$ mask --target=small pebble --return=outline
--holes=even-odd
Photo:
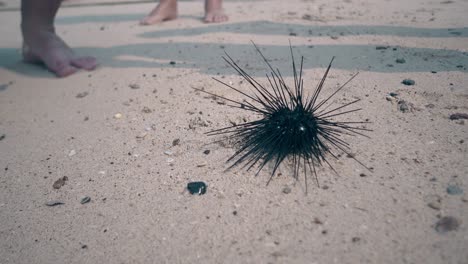
[[[191,195],[195,194],[202,195],[206,193],[207,186],[206,185],[204,182],[191,182],[187,184],[187,188]]]
[[[410,86],[415,85],[415,81],[411,79],[404,79],[402,82],[402,84]]]
[[[1,134],[0,137],[0,141],[4,139],[5,139],[6,135],[7,134]]]
[[[395,62],[401,64],[405,63],[406,62],[405,59],[401,58],[398,58],[398,60],[397,58]]]
[[[138,89],[141,87],[137,84],[131,84],[128,86],[132,89]]]
[[[405,113],[409,111],[410,109],[407,103],[405,102],[407,101],[402,100],[398,102],[398,108],[401,112]]]
[[[150,113],[153,111],[151,109],[145,106],[144,108],[143,106],[142,112],[145,113]]]
[[[208,149],[202,152],[206,155],[210,154],[210,150],[209,151]]]
[[[376,46],[376,50],[385,50],[389,47],[386,46]]]
[[[205,162],[203,162],[196,165],[198,167],[203,167],[207,166],[207,163]]]
[[[120,113],[116,113],[114,116],[115,119],[119,119],[123,117],[124,116]]]
[[[173,152],[169,150],[166,150],[165,152],[164,150],[164,154],[169,156],[173,155]]]
[[[451,195],[459,195],[463,194],[463,192],[462,188],[457,185],[449,185],[446,189],[447,193]]]
[[[149,133],[146,132],[144,132],[136,136],[137,139],[144,139],[147,135]]]
[[[282,192],[286,194],[292,193],[290,192],[292,191],[290,187],[287,186],[283,188]]]
[[[427,195],[424,200],[425,200],[428,206],[429,207],[435,210],[440,210],[442,205],[442,203],[441,205],[442,200],[441,196],[437,195],[438,194],[434,194],[432,195]]]
[[[435,226],[435,230],[440,233],[445,233],[449,231],[453,231],[457,230],[460,224],[458,220],[454,217],[450,216],[445,216],[447,217],[443,217],[438,221],[437,221]]]
[[[83,197],[80,201],[81,204],[85,204],[91,201],[91,198],[88,196],[84,196],[86,197]]]
[[[52,207],[55,206],[64,204],[62,201],[54,200],[50,201],[49,200],[46,204],[46,206]]]
[[[76,156],[76,152],[74,149],[70,151],[68,155],[70,157],[74,156],[75,154]]]
[[[65,183],[68,179],[68,177],[66,176],[64,176],[60,178],[53,183],[53,188],[56,189],[60,189],[63,185],[64,187]]]
[[[177,63],[174,61],[170,61],[169,64],[171,65],[175,65]]]
[[[176,146],[180,144],[180,140],[178,137],[176,140],[175,138],[172,142],[172,146]]]
[[[76,96],[76,98],[82,98],[86,97],[89,93],[85,91],[85,92],[78,93]]]

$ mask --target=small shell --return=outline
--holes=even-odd
[[[88,196],[86,196],[82,198],[80,202],[81,204],[85,204],[91,201],[91,198]]]

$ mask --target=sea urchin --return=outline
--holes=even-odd
[[[273,170],[267,184],[271,181],[280,164],[288,157],[292,162],[294,179],[298,179],[301,166],[304,173],[304,179],[307,193],[307,171],[313,173],[318,184],[316,168],[324,163],[328,164],[332,170],[336,172],[328,161],[327,155],[337,159],[339,153],[346,153],[360,164],[366,167],[350,153],[349,144],[343,140],[342,135],[359,135],[367,137],[361,131],[371,131],[361,126],[369,122],[334,121],[333,118],[361,110],[347,108],[360,100],[358,99],[333,108],[330,99],[334,96],[358,74],[353,75],[349,80],[324,99],[318,100],[333,61],[332,59],[318,85],[310,96],[304,94],[304,86],[302,72],[304,57],[301,58],[299,71],[296,67],[292,47],[290,46],[294,84],[293,89],[286,84],[279,70],[275,70],[255,44],[253,45],[271,71],[270,74],[266,74],[270,89],[259,83],[242,69],[227,53],[223,59],[253,87],[253,93],[249,94],[218,79],[213,78],[222,84],[246,97],[242,102],[234,100],[202,90],[197,90],[228,101],[230,106],[259,114],[262,118],[254,121],[237,124],[208,132],[207,135],[227,135],[227,139],[234,139],[238,145],[238,149],[226,162],[233,162],[228,169],[241,164],[248,170],[258,165],[256,176],[269,161],[273,162]]]

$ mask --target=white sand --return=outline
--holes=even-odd
[[[180,19],[145,28],[137,25],[138,19],[150,11],[154,4],[72,7],[61,9],[57,20],[57,31],[78,53],[97,56],[102,65],[95,72],[80,72],[62,80],[39,67],[20,63],[19,11],[0,11],[0,136],[5,135],[0,144],[0,263],[468,263],[468,203],[467,120],[448,120],[452,113],[468,113],[468,1],[347,0],[277,1],[226,1],[224,7],[231,21],[221,24],[202,24],[203,2],[180,2]],[[289,40],[295,47],[296,54],[305,56],[305,85],[313,90],[332,56],[337,56],[323,96],[357,72],[361,73],[336,97],[339,104],[359,98],[362,111],[348,116],[354,120],[371,119],[369,138],[346,137],[358,159],[373,169],[372,174],[345,155],[332,163],[339,176],[326,166],[318,171],[321,189],[309,181],[309,193],[305,196],[303,179],[296,183],[287,166],[281,168],[281,175],[265,186],[271,171],[268,167],[258,176],[240,169],[225,172],[225,162],[235,150],[212,143],[215,139],[203,133],[243,118],[253,120],[258,117],[228,107],[194,91],[191,87],[202,88],[228,97],[241,98],[210,78],[215,76],[244,89],[249,88],[222,60],[223,48],[263,83],[266,71],[249,40],[263,47],[265,53],[290,81]],[[456,230],[440,233],[435,230],[436,221],[445,216],[455,217],[461,223]],[[193,179],[207,182],[208,190],[204,196],[192,196],[183,190]],[[57,190],[51,185],[62,176],[69,177],[64,186]],[[403,100],[410,104],[411,111],[402,113],[396,100]],[[451,185],[459,187],[464,193],[451,195],[445,190]],[[435,197],[440,199],[439,210],[427,206]],[[66,203],[55,207],[44,206],[51,199]],[[408,77],[417,84],[407,87],[400,82]],[[199,119],[208,127],[188,128]],[[385,99],[391,91],[399,94],[393,102]],[[80,198],[90,196],[92,202],[82,205]],[[178,138],[181,144],[173,147],[171,142]],[[400,64],[394,61],[402,57],[407,62]],[[291,188],[291,194],[282,193],[285,187]],[[140,89],[130,89],[130,84],[137,84]],[[152,113],[141,112],[146,105]],[[81,99],[76,96],[85,92],[89,93]],[[123,118],[115,119],[115,113],[121,113]],[[389,47],[378,51],[376,46]]]

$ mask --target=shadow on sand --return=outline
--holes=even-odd
[[[110,48],[78,47],[74,50],[79,54],[85,54],[96,56],[103,67],[128,68],[134,67],[153,68],[164,68],[169,67],[198,69],[201,73],[212,74],[230,74],[234,72],[221,58],[225,51],[236,60],[253,76],[264,76],[266,72],[266,67],[251,44],[225,44],[177,42],[169,45],[160,43],[148,44],[132,44],[115,46]],[[325,67],[333,56],[335,56],[334,68],[353,71],[396,72],[467,71],[468,64],[468,53],[455,50],[442,49],[414,48],[395,46],[355,45],[301,45],[297,46],[293,44],[296,58],[304,57],[304,69],[321,68]],[[468,37],[468,28],[448,29],[433,29],[381,26],[311,26],[276,23],[262,21],[256,22],[212,25],[189,29],[161,30],[144,33],[139,37],[154,38],[173,36],[181,36],[205,34],[215,32],[224,32],[243,33],[255,35],[283,35],[287,38],[293,33],[299,36],[344,35],[384,35],[408,37]],[[32,76],[44,77],[51,76],[43,71],[38,71],[36,67],[21,63],[16,48],[0,48],[0,66],[19,73]],[[291,76],[291,67],[289,47],[285,45],[261,45],[262,51],[281,72],[285,76]],[[122,56],[131,56],[131,60],[122,60]],[[396,59],[404,59],[405,63],[396,63]],[[175,61],[177,64],[169,64],[168,61]]]

